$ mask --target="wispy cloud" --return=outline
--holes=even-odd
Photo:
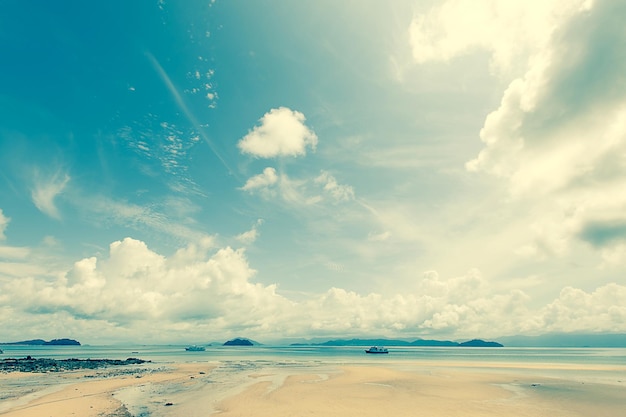
[[[276,197],[280,197],[279,201],[296,206],[307,206],[324,203],[334,204],[348,202],[355,199],[355,191],[350,185],[339,184],[334,176],[323,170],[316,178],[292,178],[284,173],[278,173],[273,167],[267,167],[262,173],[249,178],[241,189],[248,192],[257,194],[266,199],[270,200]]]
[[[31,197],[34,204],[40,211],[49,216],[56,219],[60,219],[61,216],[55,202],[56,197],[62,193],[70,180],[70,176],[64,172],[58,171],[49,176],[45,176],[38,171],[35,171],[34,181],[35,183],[31,191]]]
[[[144,206],[116,200],[103,196],[96,196],[85,199],[81,204],[81,207],[102,219],[111,221],[117,224],[139,230],[146,228],[188,241],[195,242],[203,241],[209,236],[201,231],[183,223],[179,222],[167,215],[165,211],[156,209],[149,206]],[[180,200],[173,201],[167,200],[165,204],[174,204],[174,207],[161,207],[161,209],[173,210],[176,212],[184,212],[193,211],[194,207],[180,206],[185,203]]]
[[[174,124],[159,120],[156,115],[151,114],[133,126],[126,126],[119,130],[118,134],[125,142],[127,146],[143,158],[142,164],[156,163],[160,166],[156,172],[145,169],[151,175],[165,175],[168,180],[169,187],[174,191],[186,194],[203,194],[200,188],[188,173],[189,159],[189,152],[201,140],[199,134],[193,130],[179,128]]]
[[[240,242],[245,245],[249,245],[255,242],[259,236],[259,227],[263,224],[263,220],[259,219],[255,225],[249,230],[236,236],[236,240]]]
[[[2,240],[6,239],[6,237],[4,233],[10,221],[10,218],[5,216],[1,208],[0,209],[0,240]]]
[[[182,96],[165,70],[153,54],[146,52],[146,56],[165,84],[180,109],[203,140],[222,163],[229,173],[233,173],[233,171],[228,164],[211,139],[201,126],[193,112],[190,110]]]
[[[332,200],[339,202],[352,200],[356,197],[352,186],[339,184],[334,176],[327,171],[322,170],[319,176],[315,178],[314,182],[320,185],[325,193],[330,196]]]

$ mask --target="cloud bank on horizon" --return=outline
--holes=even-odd
[[[4,92],[0,107],[9,117],[0,126],[0,314],[6,339],[72,337],[91,342],[200,340],[244,335],[265,340],[313,337],[363,336],[468,338],[556,332],[626,333],[626,51],[626,5],[608,0],[558,0],[515,3],[504,0],[395,1],[386,5],[290,5],[270,1],[271,13],[220,2],[131,6],[126,12],[147,12],[143,25],[121,19],[117,6],[102,6],[103,23],[88,33],[83,25],[87,5],[77,9],[65,35],[55,34],[46,45],[37,42],[38,35],[8,23],[0,32],[11,41],[11,66],[0,70]],[[18,51],[29,47],[35,56],[51,56],[49,75],[32,75],[33,60]],[[66,39],[90,33],[102,34],[91,47]],[[129,39],[105,27],[112,22],[133,29]],[[16,0],[8,8],[15,18],[27,12]],[[56,32],[42,21],[40,30]]]

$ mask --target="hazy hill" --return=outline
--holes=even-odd
[[[0,345],[21,345],[44,346],[81,346],[80,342],[72,339],[62,338],[64,339],[54,339],[50,341],[46,341],[42,339],[37,339],[29,340],[14,342],[8,342],[0,343]]]
[[[403,340],[385,339],[340,339],[317,343],[301,343],[293,344],[291,345],[307,346],[305,345],[314,346],[433,346],[454,347],[458,346],[463,347],[502,347],[503,345],[497,342],[488,342],[478,339],[474,339],[469,341],[463,342],[432,340],[418,339],[411,342]]]
[[[512,336],[498,338],[509,347],[586,347],[609,348],[619,347],[626,348],[626,334],[548,334],[537,336]]]

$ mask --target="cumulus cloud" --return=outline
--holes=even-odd
[[[591,328],[598,332],[624,332],[623,324],[626,320],[626,286],[611,283],[601,287],[590,293],[577,288],[567,287],[560,292],[559,297],[544,308],[540,315],[540,328],[545,332],[558,332],[564,329],[571,332],[584,332]]]
[[[1,208],[0,211],[0,240],[2,240],[6,239],[6,237],[4,233],[10,221],[10,218],[5,216]]]
[[[284,156],[300,156],[305,155],[307,146],[315,150],[318,140],[316,134],[304,124],[306,118],[302,113],[285,107],[269,110],[260,120],[260,126],[255,127],[239,141],[238,146],[243,153],[262,158],[268,158]]]
[[[421,63],[432,61],[448,61],[458,56],[480,49],[486,50],[491,53],[493,68],[498,72],[508,72],[517,60],[523,60],[529,53],[542,48],[556,27],[572,14],[590,7],[591,2],[587,0],[539,0],[520,2],[514,2],[507,0],[449,0],[439,3],[426,12],[415,15],[409,28],[409,39],[416,62]]]
[[[86,258],[76,262],[71,269],[61,276],[53,284],[31,278],[7,284],[9,291],[19,297],[19,302],[29,312],[64,311],[77,318],[104,320],[123,326],[130,326],[137,322],[155,320],[166,326],[173,323],[206,321],[221,329],[224,323],[233,326],[248,324],[251,328],[259,324],[254,320],[269,320],[274,312],[279,311],[286,301],[276,295],[274,286],[265,286],[250,282],[255,273],[249,266],[242,250],[234,250],[228,247],[219,250],[206,259],[203,251],[191,250],[181,253],[169,259],[149,249],[145,243],[129,238],[111,243],[108,257],[101,259],[94,257]],[[250,312],[270,310],[258,316]],[[180,256],[185,257],[185,262],[180,262]]]
[[[488,116],[480,135],[486,146],[476,158],[467,164],[468,169],[490,173],[508,181],[512,195],[519,198],[552,196],[556,202],[554,219],[566,219],[558,233],[578,237],[596,247],[615,245],[626,240],[626,193],[626,164],[623,157],[626,153],[626,54],[621,46],[626,42],[626,31],[621,18],[626,12],[626,4],[604,0],[584,4],[588,7],[576,9],[551,35],[544,48],[535,53],[524,76],[514,80],[505,92],[500,107]]]
[[[355,292],[339,288],[333,288],[318,298],[309,300],[305,303],[310,314],[309,332],[331,332],[356,335],[363,334],[404,334],[410,337],[416,335],[455,335],[460,338],[477,336],[492,337],[524,333],[591,331],[621,332],[625,330],[624,321],[626,294],[626,287],[615,284],[600,287],[591,293],[572,288],[565,288],[555,300],[544,307],[537,309],[530,308],[530,297],[520,290],[514,290],[504,293],[493,293],[488,290],[486,280],[475,270],[463,276],[442,281],[434,270],[425,274],[416,289],[387,297],[376,294],[361,295]]]
[[[447,337],[487,337],[547,331],[626,331],[626,287],[615,283],[602,286],[590,293],[567,286],[553,301],[542,307],[531,307],[529,297],[521,290],[496,293],[479,271],[472,270],[462,276],[444,279],[435,271],[426,272],[413,286],[398,294],[361,294],[344,288],[332,288],[321,294],[299,295],[298,302],[280,294],[274,284],[266,285],[254,282],[256,272],[249,264],[244,250],[227,247],[216,250],[209,241],[190,245],[167,257],[152,250],[143,242],[130,238],[111,243],[107,255],[81,259],[55,277],[36,270],[7,272],[0,269],[0,299],[5,319],[23,323],[25,328],[41,330],[46,318],[86,340],[103,338],[141,341],[206,340],[243,334],[267,340],[289,337],[382,335],[412,337],[431,335]]]
[[[38,209],[45,214],[53,218],[60,219],[60,214],[56,205],[55,200],[58,195],[62,193],[70,179],[70,176],[59,171],[52,175],[42,178],[38,172],[36,175],[35,183],[31,193],[31,197],[33,202]]]
[[[517,251],[521,254],[541,257],[565,254],[573,237],[577,237],[602,252],[603,259],[614,258],[619,251],[611,250],[626,241],[626,195],[623,191],[626,187],[626,54],[622,46],[626,41],[626,28],[621,20],[626,13],[626,3],[607,0],[555,0],[528,2],[449,0],[416,17],[411,26],[411,41],[416,62],[451,60],[473,49],[487,50],[491,55],[494,67],[505,72],[515,66],[518,70],[509,72],[512,80],[504,93],[499,107],[486,118],[480,136],[485,145],[477,157],[465,165],[470,171],[487,173],[505,180],[513,198],[535,201],[543,219],[534,226],[535,240]]]

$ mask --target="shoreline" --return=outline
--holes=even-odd
[[[86,417],[181,416],[209,416],[217,414],[224,417],[251,415],[258,417],[277,417],[304,414],[312,416],[352,416],[366,417],[392,414],[396,416],[442,416],[457,415],[482,417],[534,415],[542,417],[596,415],[621,417],[626,406],[626,382],[602,383],[585,377],[584,372],[598,368],[594,366],[567,367],[565,371],[582,371],[578,378],[572,378],[566,373],[559,377],[542,375],[546,368],[534,366],[524,368],[515,363],[489,364],[473,364],[450,361],[402,363],[382,362],[369,364],[305,363],[289,363],[239,360],[218,362],[146,363],[126,368],[128,372],[119,373],[117,367],[74,370],[45,373],[0,373],[0,384],[8,388],[0,396],[0,416],[11,417],[80,415]]]

